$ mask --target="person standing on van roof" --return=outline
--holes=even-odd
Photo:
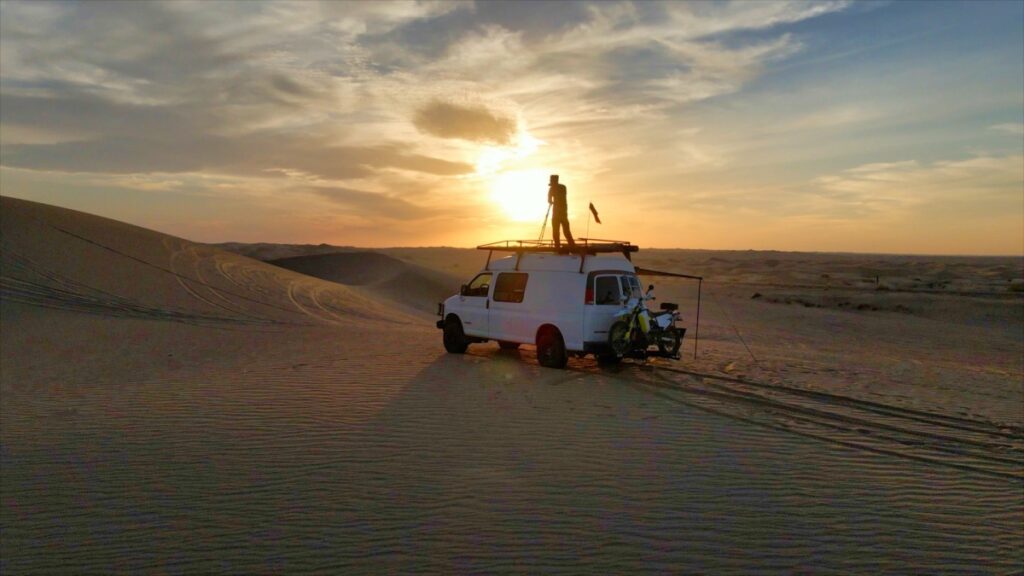
[[[567,211],[567,190],[566,186],[558,182],[559,175],[550,175],[548,201],[552,208],[552,216],[553,238],[556,249],[561,248],[560,237],[560,227],[562,228],[567,242],[570,249],[574,248],[575,244],[569,226]]]

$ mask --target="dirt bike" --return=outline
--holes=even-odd
[[[635,305],[618,313],[609,331],[609,345],[614,358],[619,359],[626,357],[643,359],[651,356],[680,359],[679,351],[686,329],[675,326],[680,317],[677,304],[671,303],[662,303],[659,311],[653,313],[647,309],[646,302],[656,300],[653,294],[654,286],[650,285],[646,293],[638,297]],[[657,350],[650,350],[651,346],[655,346]]]

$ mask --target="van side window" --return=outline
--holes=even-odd
[[[528,279],[528,274],[524,273],[500,273],[497,277],[495,285],[494,298],[494,302],[504,302],[519,303],[523,302],[526,287]]]
[[[491,273],[483,273],[476,276],[469,284],[464,296],[487,296],[488,294],[491,281]]]
[[[612,304],[616,305],[620,305],[620,294],[618,277],[614,276],[598,276],[595,282],[595,297],[597,305],[608,305]]]

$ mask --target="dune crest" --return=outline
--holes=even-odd
[[[167,320],[200,324],[276,325],[281,324],[335,324],[358,320],[411,322],[410,317],[368,294],[331,282],[327,282],[219,249],[104,218],[22,200],[4,197],[2,203],[3,248],[0,293],[5,301],[112,316]]]

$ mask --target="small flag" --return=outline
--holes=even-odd
[[[589,203],[589,209],[590,211],[593,215],[596,222],[596,223],[601,224],[601,221],[598,215],[598,213],[593,203]]]

